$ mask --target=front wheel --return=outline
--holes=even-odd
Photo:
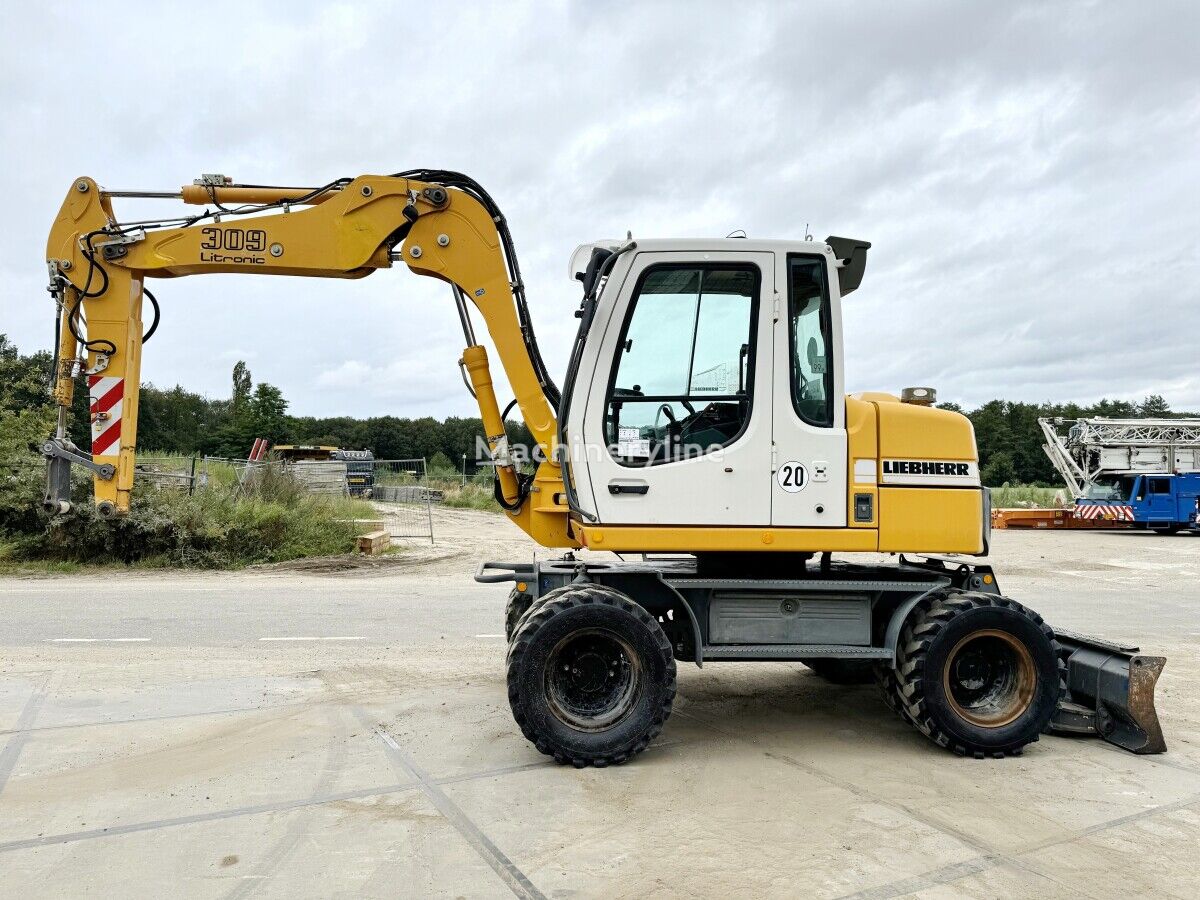
[[[506,604],[505,619],[505,631],[506,639],[510,644],[514,634],[521,620],[532,605],[533,599],[529,594],[519,591],[515,586],[510,593]]]
[[[623,763],[641,751],[660,733],[670,713],[675,695],[676,668],[671,645],[657,619],[620,592],[593,583],[565,586],[546,595],[520,622],[508,652],[508,692],[514,717],[521,730],[540,752],[580,768]]]
[[[899,700],[906,718],[934,742],[955,752],[980,758],[1019,754],[1026,745],[1037,740],[1050,721],[1064,690],[1062,664],[1052,630],[1034,613],[1008,598],[987,594],[947,591],[921,603],[902,631],[896,673]]]

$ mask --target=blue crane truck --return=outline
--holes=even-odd
[[[1130,523],[1165,535],[1200,529],[1200,419],[1080,419],[1044,418],[1038,420],[1047,442],[1042,447],[1073,493],[1077,518]]]

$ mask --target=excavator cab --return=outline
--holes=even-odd
[[[869,243],[830,236],[824,241],[644,240],[583,245],[571,257],[587,287],[576,354],[567,375],[560,438],[567,452],[574,531],[583,545],[619,551],[808,554],[838,551],[889,551],[984,554],[990,525],[971,424],[963,416],[881,394],[845,397],[841,304],[844,296],[860,284]]]

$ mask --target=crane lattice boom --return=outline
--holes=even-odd
[[[1046,440],[1043,449],[1077,498],[1081,496],[1089,485],[1107,475],[1160,474],[1180,474],[1200,471],[1200,419],[1084,419],[1040,418],[1039,422]]]

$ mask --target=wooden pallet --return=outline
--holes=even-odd
[[[379,530],[360,535],[357,539],[357,550],[366,555],[376,555],[382,552],[390,546],[390,534],[385,530]]]

